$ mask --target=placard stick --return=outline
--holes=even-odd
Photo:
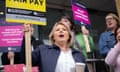
[[[10,58],[10,65],[13,65],[14,63],[14,57]]]
[[[117,13],[118,13],[120,19],[120,0],[115,0],[116,4]]]
[[[31,31],[29,30],[30,31],[25,31],[25,44],[26,56],[26,72],[32,72],[32,66],[31,62],[32,64],[31,59]]]

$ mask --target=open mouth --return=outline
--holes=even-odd
[[[64,37],[64,35],[59,35],[59,37]]]
[[[116,39],[119,41],[120,41],[120,36]]]
[[[112,25],[112,23],[107,24],[110,25]]]

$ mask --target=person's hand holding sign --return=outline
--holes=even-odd
[[[23,31],[25,32],[29,32],[30,30],[31,34],[32,36],[34,32],[34,29],[32,25],[33,24],[27,23],[25,23],[24,26]]]
[[[10,64],[14,64],[14,55],[15,57],[14,52],[8,52],[8,59],[10,60]]]

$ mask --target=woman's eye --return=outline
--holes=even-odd
[[[59,31],[59,29],[56,29],[56,31]]]
[[[63,28],[61,29],[57,29],[54,31],[61,31],[59,30],[63,31],[67,31],[67,29]]]
[[[62,29],[65,31],[66,31],[66,29]]]

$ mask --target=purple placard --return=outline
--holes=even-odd
[[[1,20],[0,29],[0,52],[5,52],[12,51],[19,52],[21,47],[22,40],[23,36],[23,31],[22,30],[23,28],[22,24],[9,23],[2,21]]]
[[[82,5],[78,2],[77,2],[74,0],[72,0],[72,9],[75,22],[76,21],[83,24],[90,25],[90,21],[86,7]]]

